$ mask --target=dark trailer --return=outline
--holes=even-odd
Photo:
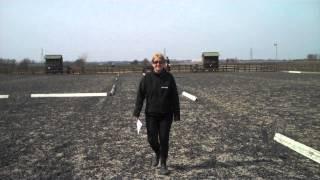
[[[62,55],[45,55],[46,72],[47,74],[50,73],[55,73],[53,74],[59,73],[63,73],[63,59]]]
[[[208,70],[211,71],[218,71],[219,65],[219,52],[203,52],[202,55],[203,68]]]

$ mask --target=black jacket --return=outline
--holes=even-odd
[[[174,78],[171,73],[164,71],[160,72],[162,73],[157,74],[153,72],[148,73],[141,79],[137,95],[135,107],[133,115],[136,117],[139,117],[141,110],[143,106],[144,99],[146,99],[146,104],[145,113],[155,115],[163,115],[169,113],[173,114],[175,122],[176,121],[180,120],[180,114],[179,97],[176,84]]]

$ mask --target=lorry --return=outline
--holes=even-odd
[[[61,73],[62,75],[63,71],[63,59],[62,55],[45,55],[45,62],[46,72],[47,74],[52,73],[54,74]]]
[[[219,52],[203,52],[202,55],[202,65],[196,64],[192,66],[192,70],[193,72],[204,71],[212,71],[210,72],[218,71],[219,69]]]

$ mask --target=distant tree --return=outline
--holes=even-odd
[[[136,60],[132,60],[134,61],[129,64],[133,65],[138,65],[139,63],[139,61],[135,59]]]
[[[0,58],[0,73],[5,73],[10,74],[8,73],[13,73],[16,67],[16,60],[14,59],[8,59]]]
[[[18,67],[19,71],[26,72],[28,72],[30,64],[33,63],[31,62],[33,61],[28,58],[24,58],[18,65]]]
[[[308,60],[317,60],[319,58],[317,54],[308,54],[307,57]]]
[[[86,64],[86,60],[84,59],[78,58],[80,59],[78,59],[73,63],[76,65],[82,67]]]
[[[87,55],[85,54],[83,55],[81,55],[75,62],[81,65],[85,65],[85,64],[87,60]]]
[[[63,65],[65,66],[69,66],[72,65],[73,62],[71,61],[63,61]]]
[[[80,71],[81,73],[85,73],[85,68],[87,56],[85,55],[80,56],[76,61],[75,59],[75,61],[72,65],[72,69],[74,69],[76,71]]]
[[[7,68],[7,73],[13,73],[15,70],[17,66],[17,65],[16,61],[17,62],[15,59],[11,59],[7,61],[7,66],[8,70]]]
[[[148,59],[146,58],[144,58],[143,61],[143,65],[147,66],[151,64],[150,63]]]

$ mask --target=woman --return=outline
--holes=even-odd
[[[135,107],[134,113],[133,115],[138,119],[143,105],[144,99],[146,99],[146,105],[145,112],[147,133],[148,137],[148,141],[151,147],[155,153],[155,158],[152,164],[155,167],[161,162],[160,174],[166,175],[169,174],[166,163],[168,155],[169,143],[169,138],[171,125],[173,120],[178,121],[180,120],[180,113],[179,98],[176,84],[174,78],[171,73],[167,72],[165,69],[165,60],[164,56],[160,53],[156,53],[152,58],[153,71],[149,73],[142,77],[138,90]]]

